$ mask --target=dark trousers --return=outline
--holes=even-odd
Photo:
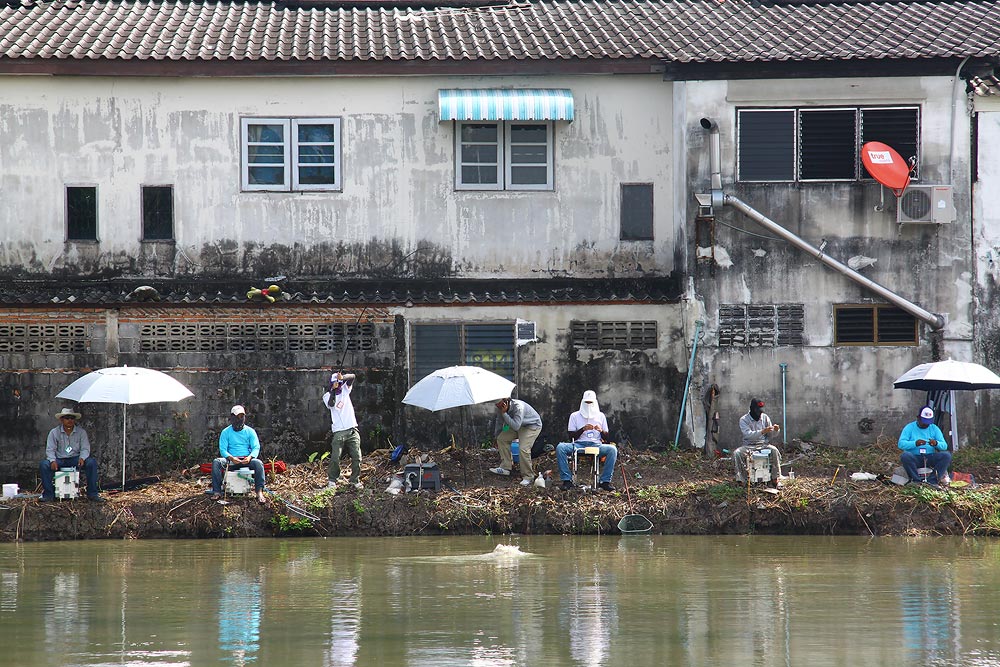
[[[99,496],[98,471],[98,465],[96,459],[93,456],[86,458],[82,467],[86,481],[86,492],[89,497],[95,497]],[[43,489],[43,496],[47,499],[54,499],[55,494],[54,487],[54,478],[55,472],[51,468],[51,462],[45,459],[40,462],[39,471]],[[60,469],[65,468],[79,469],[79,457],[74,457],[56,459],[57,464]]]

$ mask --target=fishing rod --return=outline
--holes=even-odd
[[[402,262],[420,251],[425,250],[421,246],[401,257],[393,259],[377,269],[378,273],[390,268],[394,265]],[[340,371],[348,350],[347,331],[345,327],[344,346],[341,355],[336,365],[331,371]],[[356,332],[361,319],[370,307],[370,305],[366,305],[362,310],[356,319],[353,326]]]

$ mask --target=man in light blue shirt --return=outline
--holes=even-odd
[[[933,468],[934,478],[938,483],[947,485],[950,481],[948,471],[953,455],[948,449],[948,445],[939,427],[933,423],[934,411],[926,406],[921,409],[917,420],[906,425],[903,429],[898,441],[898,447],[901,451],[900,460],[910,480],[915,482],[924,480],[924,476],[918,472],[918,466]]]
[[[219,442],[220,457],[213,460],[212,475],[212,500],[219,500],[221,496],[224,475],[227,470],[248,467],[253,470],[254,476],[256,497],[259,503],[264,504],[265,500],[263,491],[265,486],[265,477],[263,464],[258,457],[260,449],[259,439],[254,429],[246,424],[246,414],[243,406],[237,405],[232,408],[229,418],[231,424],[220,433]]]

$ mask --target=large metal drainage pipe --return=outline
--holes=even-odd
[[[721,153],[719,131],[717,124],[709,118],[701,118],[700,123],[703,128],[710,131],[711,182],[712,186],[711,200],[713,205],[726,205],[737,209],[769,231],[799,248],[833,269],[929,325],[935,330],[943,329],[946,321],[942,316],[928,311],[836,260],[733,195],[725,193],[721,190]]]

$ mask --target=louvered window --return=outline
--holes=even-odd
[[[851,181],[870,178],[860,162],[860,147],[868,141],[880,141],[891,146],[906,159],[919,154],[919,107],[849,107],[845,108],[754,109],[740,109],[737,113],[737,156],[738,180],[745,182],[818,181]]]
[[[514,381],[514,362],[515,336],[514,322],[473,324],[459,323],[437,324],[413,324],[412,329],[412,347],[411,352],[412,370],[411,385],[435,370],[451,366],[464,365],[481,367]]]
[[[879,305],[846,305],[835,307],[834,313],[835,325],[835,345],[916,345],[918,341],[917,321],[912,315],[896,307]]]
[[[651,349],[657,347],[657,323],[653,321],[575,321],[570,324],[573,348],[594,350],[609,349]]]
[[[878,141],[893,147],[905,161],[918,155],[919,144],[917,131],[918,123],[918,110],[914,108],[872,108],[861,110],[861,144],[873,141]],[[868,179],[872,178],[861,165],[862,177]]]
[[[754,347],[799,346],[803,345],[804,317],[804,305],[794,304],[724,304],[719,307],[719,320],[718,343],[720,347]]]
[[[856,164],[858,160],[856,133],[856,110],[800,110],[800,180],[852,180],[856,178]]]

